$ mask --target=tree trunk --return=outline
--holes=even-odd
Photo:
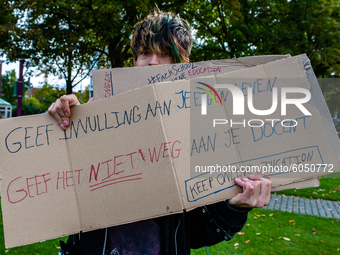
[[[68,55],[68,61],[67,65],[68,63],[67,72],[67,78],[66,82],[67,94],[72,94],[72,52],[69,52]]]

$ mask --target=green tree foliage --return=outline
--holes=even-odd
[[[32,97],[28,98],[23,98],[22,105],[22,115],[29,115],[42,113],[45,111],[41,109],[43,108],[42,107],[40,103],[36,98]]]
[[[236,57],[265,54],[289,54],[294,55],[306,53],[311,60],[315,72],[318,77],[338,77],[340,73],[340,2],[328,0],[275,0],[271,1],[261,0],[198,0],[194,2],[188,2],[184,10],[185,15],[196,32],[196,38],[191,58],[193,61]]]
[[[123,67],[131,56],[130,46],[130,42],[134,29],[135,24],[157,6],[160,10],[179,12],[182,10],[182,6],[187,0],[173,0],[169,1],[151,0],[140,1],[136,0],[121,0],[113,2],[111,1],[93,0],[86,3],[77,5],[81,11],[79,17],[84,29],[90,32],[94,39],[92,50],[102,54],[101,65],[105,65],[109,64],[110,67]]]
[[[195,35],[195,39],[191,56],[191,61],[199,61],[213,59],[218,59],[238,57],[244,55],[249,54],[248,49],[248,39],[242,30],[247,28],[247,24],[243,24],[244,20],[241,8],[241,2],[234,0],[227,1],[199,0],[195,2],[188,2],[185,6],[184,12],[185,16],[192,26]]]
[[[74,81],[80,76],[86,76],[94,54],[87,41],[88,33],[82,28],[79,10],[72,1],[49,1],[43,0],[39,1],[23,0],[21,1],[13,1],[7,8],[12,9],[18,18],[17,29],[16,33],[11,38],[11,46],[6,52],[8,56],[11,60],[17,59],[18,53],[30,56],[30,60],[28,61],[26,66],[38,66],[41,71],[47,72],[61,77],[65,79],[70,94],[72,91],[72,87],[75,86]],[[12,49],[22,49],[20,51]]]
[[[334,113],[340,114],[340,80],[339,78],[335,79],[331,79],[327,78],[326,79],[322,78],[323,79],[318,79],[320,87],[324,94],[324,97],[327,103],[329,109],[332,115],[336,114]],[[339,127],[340,129],[340,124]]]
[[[66,91],[63,89],[55,88],[51,85],[47,84],[44,84],[42,88],[37,88],[34,93],[33,97],[37,99],[40,104],[40,108],[44,113],[48,109],[50,105],[63,95],[64,95]]]
[[[275,0],[271,1],[263,0],[197,0],[186,4],[184,10],[185,17],[189,20],[196,34],[196,39],[192,50],[191,61],[198,61],[255,55],[286,54],[296,55],[306,53],[311,61],[316,77],[340,77],[340,1],[330,0]],[[321,86],[324,95],[332,114],[340,111],[340,99],[339,86],[334,83]]]
[[[168,8],[177,9],[184,0],[177,0],[166,2],[152,0],[140,1],[135,0],[127,1],[108,1],[104,0],[80,1],[21,0],[9,2],[5,7],[9,14],[11,10],[19,20],[15,34],[11,37],[10,46],[6,51],[10,59],[14,60],[18,53],[29,55],[31,59],[26,66],[39,66],[39,70],[61,76],[65,79],[68,94],[72,93],[72,88],[81,81],[75,82],[76,78],[80,76],[85,78],[94,61],[100,60],[103,66],[120,67],[124,65],[131,56],[129,44],[134,25],[139,18],[147,14],[151,8],[155,7],[155,2],[161,9]]]
[[[89,87],[88,85],[85,89],[85,90],[80,91],[77,93],[77,97],[79,101],[81,104],[86,103],[88,102],[89,98]]]
[[[14,105],[16,104],[16,97],[14,97],[14,83],[17,79],[15,70],[10,70],[12,71],[6,71],[5,75],[2,76],[2,85],[1,98],[6,101]]]
[[[340,77],[340,50],[339,46],[340,40],[340,2],[327,0],[302,0],[284,1],[280,0],[274,5],[275,17],[279,18],[275,27],[276,32],[275,34],[278,39],[276,44],[272,43],[271,49],[279,53],[287,52],[294,55],[306,53],[311,60],[315,74],[319,77]],[[266,53],[265,49],[258,52]]]
[[[136,1],[111,1],[103,0],[77,1],[19,0],[17,1],[4,1],[4,8],[0,10],[0,37],[10,39],[0,43],[0,48],[11,60],[15,60],[18,54],[28,54],[31,58],[28,65],[39,66],[40,70],[65,78],[67,86],[67,93],[71,93],[78,76],[85,78],[94,61],[99,61],[99,66],[110,67],[119,67],[131,64],[131,54],[129,46],[134,24],[158,4],[159,9],[179,13],[191,23],[195,34],[195,41],[190,60],[195,61],[267,54],[289,54],[294,55],[306,53],[310,59],[317,77],[339,77],[340,73],[340,2],[335,0],[198,0],[192,1],[180,0],[164,1],[156,0]],[[339,96],[334,87],[326,85],[323,89],[326,99],[335,102],[340,100]]]
[[[0,0],[0,7],[1,5],[0,12],[0,56],[2,52],[2,49],[6,49],[10,48],[11,36],[16,29],[17,18],[14,16],[13,11],[9,6],[9,5],[8,1]]]
[[[29,98],[23,98],[22,103],[21,115],[23,116],[28,115],[39,114],[44,112],[41,108],[40,104],[35,98],[31,97]],[[15,104],[12,109],[12,117],[17,117],[17,102],[16,100]]]
[[[8,102],[12,104],[13,108],[12,109],[12,115],[13,117],[17,116],[17,97],[14,96],[14,82],[18,80],[17,79],[15,70],[11,70],[13,71],[6,71],[5,75],[2,76],[2,89],[1,98]],[[32,97],[29,98],[23,97],[22,104],[22,115],[27,115],[36,114],[44,112],[42,105],[39,102],[36,98]]]

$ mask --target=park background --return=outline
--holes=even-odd
[[[192,1],[180,0],[158,1],[145,0],[144,2],[134,0],[124,1],[87,0],[83,1],[69,0],[40,0],[0,1],[0,55],[5,56],[6,64],[15,63],[25,57],[24,79],[24,94],[22,108],[22,115],[35,114],[45,112],[51,103],[64,94],[76,93],[81,103],[88,102],[90,91],[89,78],[93,69],[132,66],[133,60],[129,44],[131,39],[135,23],[157,6],[161,11],[171,11],[179,14],[188,21],[192,28],[194,39],[190,62],[258,55],[283,54],[299,55],[305,52],[310,59],[317,78],[340,78],[340,0],[275,0],[271,1],[259,0],[198,0]],[[210,254],[340,254],[340,219],[320,217],[272,210],[254,209],[249,213],[247,225],[234,239],[207,248]],[[340,201],[340,183],[337,175],[329,178],[321,178],[321,187],[298,190],[294,189],[280,192],[282,196],[296,196],[317,199]],[[60,240],[66,241],[66,237],[59,239],[5,250],[1,219],[0,230],[0,254],[57,254]],[[14,70],[7,70],[2,74],[0,98],[12,104],[12,116],[16,116],[17,99],[13,92],[19,74]],[[321,88],[339,133],[340,97],[340,86],[336,83],[325,83]],[[33,77],[46,77],[40,84],[32,84]],[[192,251],[193,255],[206,254],[206,248]]]

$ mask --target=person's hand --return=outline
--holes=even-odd
[[[268,179],[258,176],[251,175],[247,178],[241,178],[243,179],[236,178],[235,181],[236,184],[243,188],[243,192],[238,194],[234,197],[228,200],[229,204],[236,207],[247,208],[260,208],[269,204],[271,191],[272,182]]]
[[[69,118],[71,114],[70,109],[70,107],[77,105],[81,105],[80,104],[75,94],[71,94],[69,95],[64,95],[58,99],[57,98],[56,102],[52,103],[48,110],[48,113],[53,116],[54,116],[62,130],[66,130],[69,124]]]

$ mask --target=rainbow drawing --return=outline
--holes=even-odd
[[[196,82],[198,83],[205,86],[210,89],[210,90],[214,92],[214,93],[218,98],[220,102],[220,103],[222,107],[222,101],[219,95],[215,89],[211,86],[205,83],[201,82]],[[213,100],[215,104],[216,106],[217,104],[217,103],[214,97],[211,92],[206,89],[198,87],[197,88],[202,90],[208,94]]]

